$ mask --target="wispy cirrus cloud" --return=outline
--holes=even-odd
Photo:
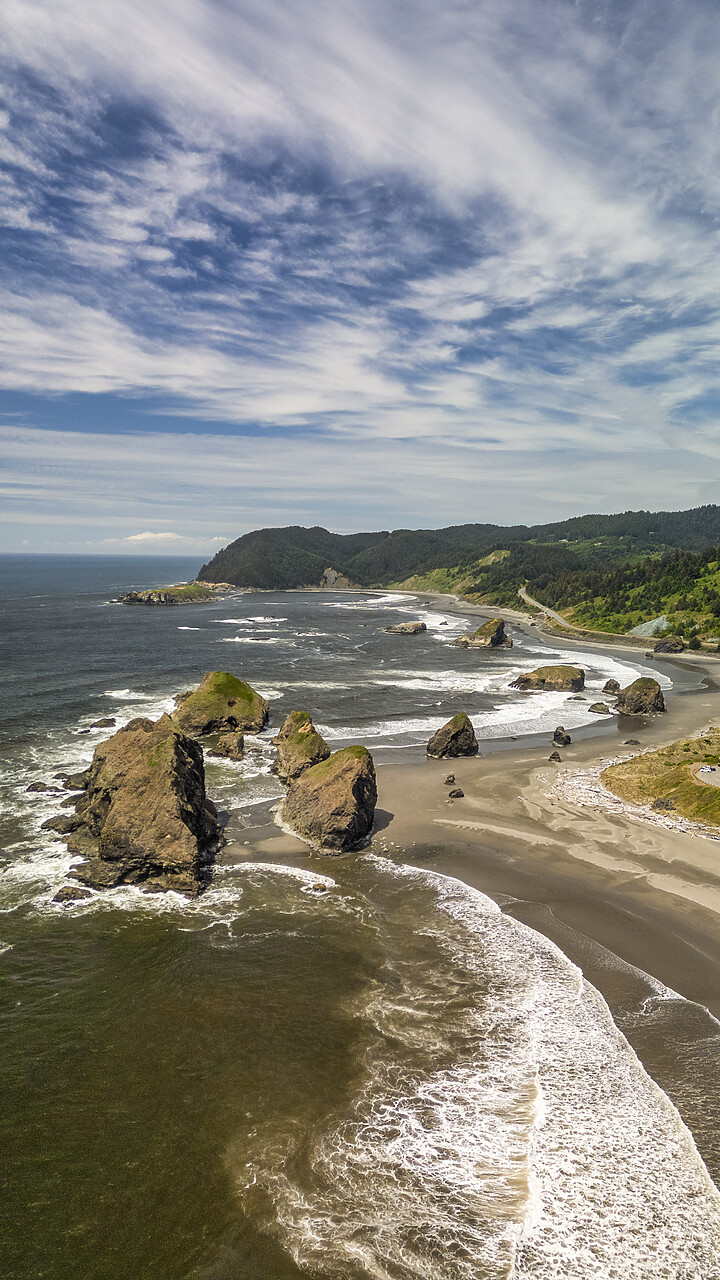
[[[0,17],[7,96],[0,119],[0,211],[4,228],[0,329],[0,386],[29,426],[121,437],[123,455],[145,456],[132,431],[150,433],[193,460],[195,433],[238,435],[264,477],[281,455],[293,458],[306,482],[308,520],[329,519],[335,507],[322,478],[374,448],[399,469],[382,488],[368,474],[364,524],[412,520],[402,477],[415,476],[416,524],[429,507],[435,523],[473,517],[486,476],[507,487],[507,520],[524,515],[523,458],[533,458],[537,476],[588,471],[582,483],[533,494],[538,517],[589,506],[648,505],[700,501],[717,472],[717,223],[720,12],[705,0],[616,3],[612,0],[452,0],[449,5],[343,0],[329,7],[304,0],[159,0],[155,5],[9,0]],[[449,510],[443,455],[473,470],[462,510]],[[68,514],[92,468],[80,459],[79,488],[65,475]],[[611,453],[615,487],[603,481],[602,455]],[[203,492],[223,495],[226,479],[216,475]],[[653,468],[634,468],[633,459],[655,450]],[[265,521],[268,503],[258,503],[249,526]],[[181,508],[185,482],[178,474],[172,501]]]

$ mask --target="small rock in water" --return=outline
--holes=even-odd
[[[464,793],[461,788],[457,787],[449,791],[448,796],[449,799],[456,799],[464,797]]]
[[[589,712],[599,714],[610,714],[610,710],[606,704],[602,702],[598,702],[593,704],[588,708]]]
[[[28,786],[25,791],[28,793],[42,793],[61,794],[61,789],[50,784],[40,781],[36,781]]]
[[[455,776],[452,772],[446,776],[445,780],[444,785],[449,786],[453,786],[455,783]]]
[[[103,717],[94,722],[90,726],[91,729],[113,727],[116,725],[116,721],[115,717]]]
[[[89,890],[78,887],[62,887],[54,896],[52,901],[59,903],[70,903],[85,899],[91,899],[93,895]]]

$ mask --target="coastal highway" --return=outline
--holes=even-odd
[[[571,630],[581,632],[583,629],[577,627],[570,623],[558,613],[530,596],[524,587],[520,587],[518,591],[518,596],[526,602],[539,610],[562,626]]]

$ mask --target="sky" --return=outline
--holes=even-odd
[[[591,511],[682,508],[718,501],[720,377],[720,7],[711,0],[158,0],[4,0],[0,14],[0,225],[0,551],[196,553],[204,559],[245,531],[263,526],[320,524],[338,530],[548,521]]]

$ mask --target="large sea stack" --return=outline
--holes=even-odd
[[[478,744],[472,723],[466,713],[460,712],[437,731],[428,742],[426,750],[427,755],[438,759],[466,757],[475,756],[478,752]]]
[[[541,667],[520,675],[513,681],[509,687],[527,691],[537,690],[559,692],[579,692],[585,688],[585,673],[583,669],[569,665],[557,665]]]
[[[66,823],[68,849],[88,859],[71,872],[77,879],[94,888],[107,888],[132,883],[148,890],[170,890],[196,895],[209,879],[209,865],[223,837],[214,805],[206,798],[202,748],[179,731],[167,714],[158,721],[135,719],[97,747],[82,796],[77,800],[75,816],[58,820]]]
[[[178,704],[172,715],[173,724],[183,732],[194,737],[233,731],[259,732],[267,722],[269,713],[269,703],[248,684],[228,672],[216,671],[206,673],[197,689],[181,695],[177,700]]]
[[[655,714],[665,712],[665,703],[661,687],[658,681],[649,677],[640,677],[627,687],[620,690],[617,699],[616,710],[621,714],[629,715],[640,714]]]
[[[482,625],[473,632],[464,634],[452,641],[453,647],[474,648],[485,648],[512,647],[513,641],[505,632],[505,625],[503,619],[492,619]]]
[[[291,783],[281,812],[283,821],[312,845],[333,852],[340,852],[357,847],[371,831],[377,799],[377,789],[374,765],[371,754],[363,746],[350,746],[331,755],[321,762],[307,769]]]
[[[296,710],[288,715],[273,743],[277,748],[277,773],[282,780],[288,782],[297,778],[306,770],[328,758],[331,754],[329,746],[315,728],[309,713],[303,710]]]

